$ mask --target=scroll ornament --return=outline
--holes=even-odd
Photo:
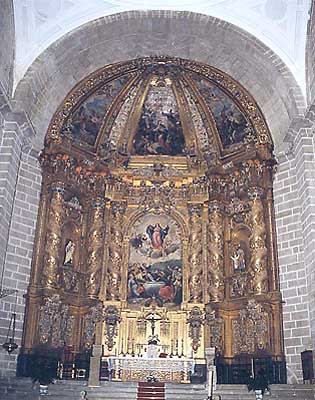
[[[188,317],[187,322],[189,325],[189,336],[192,340],[192,348],[195,354],[197,352],[200,345],[200,341],[202,333],[202,327],[205,321],[204,314],[200,309],[199,307],[195,306],[194,306],[190,312]]]
[[[97,323],[105,321],[105,332],[106,340],[105,342],[108,347],[108,349],[110,352],[115,344],[114,339],[118,333],[118,323],[120,323],[121,319],[119,315],[119,312],[116,306],[111,305],[106,308],[104,308],[102,303],[98,303],[97,305],[91,308],[85,316],[84,321],[84,344],[86,349],[91,349],[94,343],[95,330]]]
[[[48,344],[54,347],[59,347],[64,346],[65,343],[71,343],[74,321],[74,316],[70,315],[69,306],[62,302],[58,294],[55,294],[50,297],[45,298],[44,303],[40,308],[39,323],[39,341],[43,344]]]
[[[216,353],[218,353],[222,354],[224,349],[223,346],[224,324],[224,322],[223,318],[219,317],[216,310],[213,310],[210,308],[206,309],[206,313],[205,317],[206,323],[209,327],[210,335],[210,340],[209,347],[215,348],[216,349]]]
[[[107,346],[109,351],[111,351],[116,343],[115,343],[114,339],[118,334],[118,325],[121,321],[121,317],[119,316],[119,312],[116,306],[110,305],[104,310],[105,332],[106,338],[105,343]]]
[[[84,330],[83,334],[84,340],[84,345],[87,350],[91,349],[94,343],[95,330],[96,326],[97,323],[103,321],[103,318],[104,312],[102,303],[98,303],[97,305],[89,309],[89,310],[86,315],[85,313],[84,320]]]
[[[234,354],[245,353],[253,353],[257,350],[262,350],[267,349],[268,345],[267,336],[268,338],[268,318],[267,313],[262,305],[253,299],[248,301],[247,307],[240,311],[239,318],[233,321],[233,350]]]

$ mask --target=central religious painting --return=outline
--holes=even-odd
[[[161,215],[147,214],[139,219],[134,225],[131,230],[129,266],[128,269],[128,302],[131,304],[150,305],[153,298],[159,306],[174,306],[179,305],[182,301],[182,250],[180,228],[176,221],[165,215]]]

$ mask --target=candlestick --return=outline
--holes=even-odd
[[[131,352],[132,350],[131,354],[133,358],[135,355],[135,341],[136,340],[132,339]]]
[[[130,339],[128,336],[127,340],[127,344],[126,355],[129,355],[130,343]]]
[[[124,344],[124,340],[122,337],[121,342],[121,348],[120,355],[124,356],[124,348],[123,350]]]
[[[181,353],[181,357],[185,357],[184,352],[184,339],[182,339],[181,342],[182,352]]]
[[[173,357],[173,340],[171,340],[171,347],[170,351],[171,349],[170,358]]]

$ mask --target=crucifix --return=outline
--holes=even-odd
[[[155,326],[156,326],[155,324],[156,322],[161,320],[161,318],[160,317],[156,318],[155,319],[155,314],[153,313],[149,315],[146,319],[146,321],[150,322],[151,324],[151,335],[154,336],[155,330]]]

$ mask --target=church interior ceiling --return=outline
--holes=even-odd
[[[91,348],[93,343],[104,344],[108,354],[140,354],[146,345],[149,332],[146,322],[151,313],[158,320],[156,327],[165,354],[193,354],[203,360],[205,347],[216,347],[218,353],[227,357],[264,351],[274,356],[283,356],[280,294],[274,223],[272,184],[275,166],[271,136],[261,111],[249,93],[230,77],[212,67],[187,60],[159,57],[152,57],[107,66],[89,76],[72,90],[54,115],[46,136],[45,147],[40,157],[43,174],[42,192],[27,309],[31,317],[24,334],[24,347],[30,349],[39,345],[57,347],[66,342],[72,345],[76,351]],[[110,324],[115,319],[115,330]]]

